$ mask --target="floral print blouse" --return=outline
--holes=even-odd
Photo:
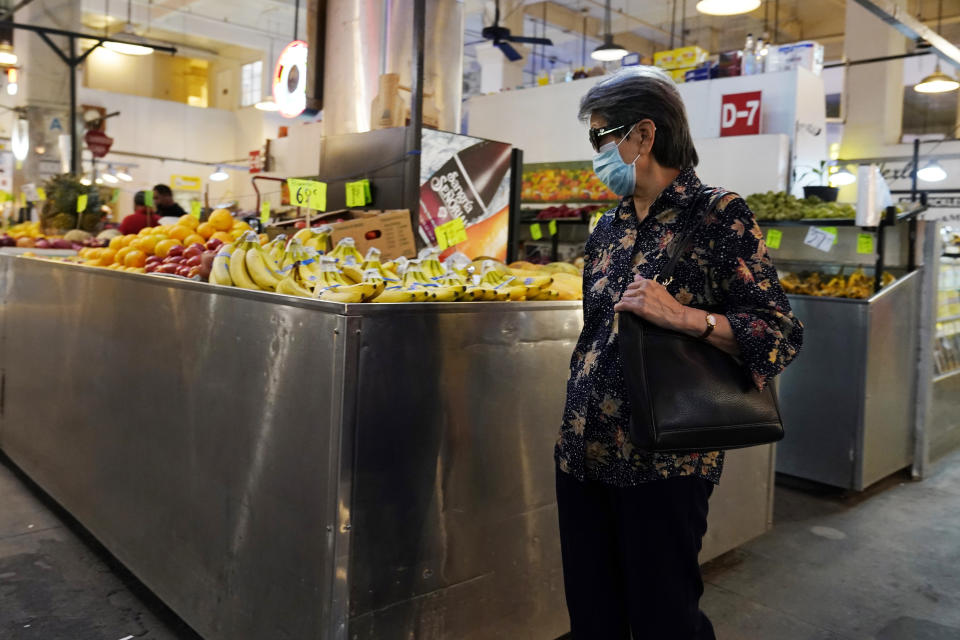
[[[571,360],[565,411],[554,458],[562,471],[617,486],[630,486],[662,478],[694,475],[718,484],[722,469],[723,452],[683,455],[647,452],[635,449],[628,434],[631,411],[617,343],[617,316],[612,309],[636,274],[653,280],[669,261],[668,248],[695,213],[691,208],[702,186],[693,169],[686,169],[661,193],[642,222],[638,221],[632,198],[624,198],[618,207],[605,213],[587,241],[583,285],[584,326]],[[759,389],[768,383],[796,356],[802,344],[803,326],[792,313],[754,216],[741,197],[727,192],[697,230],[689,257],[680,259],[667,290],[683,305],[720,310],[728,318],[743,361]],[[713,197],[701,199],[700,207],[708,207]]]

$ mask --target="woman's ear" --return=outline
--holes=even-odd
[[[648,119],[644,119],[637,123],[633,134],[639,137],[639,151],[643,154],[647,154],[651,153],[656,133],[656,127],[652,120]]]

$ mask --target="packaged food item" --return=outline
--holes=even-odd
[[[769,47],[769,51],[766,62],[766,72],[788,71],[798,68],[805,68],[819,75],[823,69],[823,62],[824,50],[821,44],[811,41],[801,41],[799,42]]]

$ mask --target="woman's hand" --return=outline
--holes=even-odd
[[[637,275],[633,282],[629,284],[620,301],[614,306],[614,312],[629,311],[662,328],[679,331],[688,330],[690,324],[688,314],[691,309],[679,303],[667,290],[664,286],[653,280],[644,279]]]

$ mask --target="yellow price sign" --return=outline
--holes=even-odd
[[[532,239],[536,241],[542,239],[543,235],[542,230],[538,222],[530,226],[530,234]]]
[[[548,229],[550,236],[554,236],[558,233],[557,220],[551,220],[548,225]]]
[[[191,201],[191,215],[198,220],[201,218],[202,212],[202,205],[200,201],[193,200],[195,201]]]
[[[38,199],[39,201],[43,201],[47,200],[45,191],[42,187],[38,187],[36,190]]]
[[[467,236],[465,226],[463,219],[458,217],[435,228],[435,233],[438,247],[442,250],[456,245],[467,240]]]
[[[326,193],[327,187],[326,183],[312,180],[292,179],[287,180],[291,204],[319,211],[326,211]]]
[[[371,187],[369,179],[365,179],[361,181],[364,191],[364,196],[366,204],[372,203],[372,196]]]
[[[361,207],[367,204],[363,181],[359,181],[355,182],[349,182],[345,184],[346,196],[346,206],[351,208],[354,207]]]
[[[869,233],[859,233],[857,239],[857,254],[865,254],[872,255],[876,252],[875,247],[875,239],[873,234]]]
[[[782,231],[775,229],[769,229],[767,233],[766,244],[768,248],[776,250],[780,249],[783,235]]]
[[[268,223],[270,218],[270,205],[269,201],[265,201],[261,204],[260,213],[260,222],[264,225]]]
[[[80,213],[84,212],[86,210],[88,202],[88,194],[79,194],[77,202],[77,212]]]

